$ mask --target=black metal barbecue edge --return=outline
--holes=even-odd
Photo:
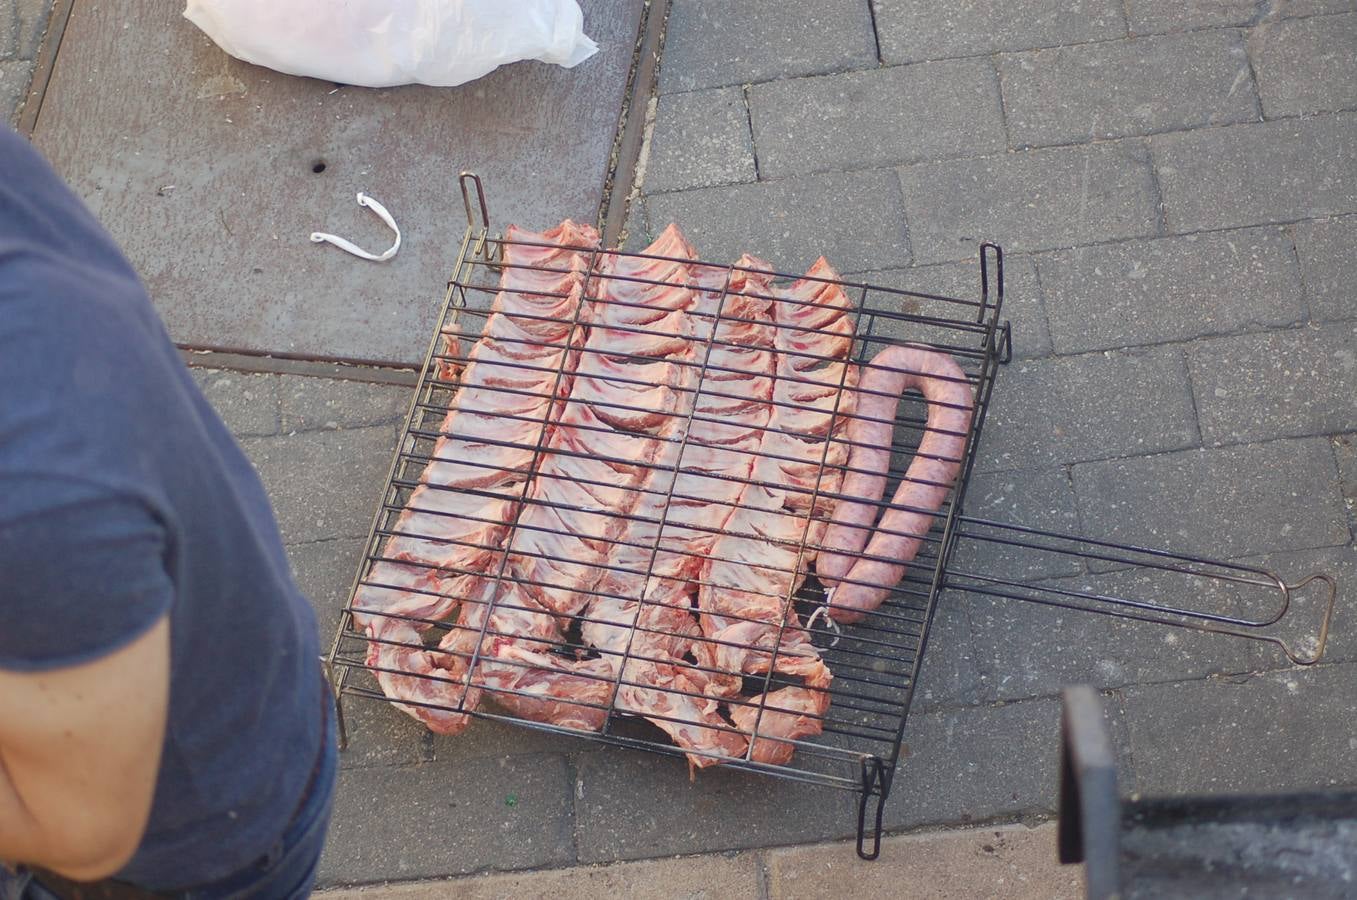
[[[878,663],[882,678],[848,678],[866,686],[891,686],[902,692],[893,702],[831,688],[834,698],[853,698],[895,709],[893,736],[879,725],[837,726],[826,717],[824,731],[885,744],[884,752],[868,752],[796,739],[797,758],[827,759],[853,768],[830,772],[753,761],[753,739],[744,759],[719,758],[722,764],[799,781],[858,791],[857,854],[874,860],[880,852],[884,806],[896,774],[908,713],[939,594],[949,589],[1273,643],[1296,665],[1312,665],[1323,656],[1336,598],[1336,584],[1331,575],[1316,573],[1291,584],[1264,569],[1004,523],[964,515],[963,504],[997,371],[1011,356],[1011,326],[999,319],[1004,298],[1003,255],[997,244],[980,245],[980,302],[837,281],[838,286],[862,290],[857,314],[870,317],[863,341],[872,341],[871,330],[878,316],[895,317],[981,336],[977,349],[945,346],[979,362],[975,409],[953,495],[926,542],[937,546],[936,555],[926,551],[915,562],[933,562],[927,574],[915,571],[893,589],[878,618],[906,622],[904,630],[864,627],[873,636],[867,651],[853,651]],[[468,223],[418,377],[418,382],[386,480],[387,487],[368,532],[365,555],[351,586],[325,666],[337,701],[341,742],[348,744],[343,697],[383,698],[378,690],[348,683],[350,672],[375,670],[352,645],[365,646],[369,639],[354,623],[354,597],[365,581],[373,564],[383,560],[379,545],[393,530],[383,526],[400,505],[391,500],[411,483],[398,477],[402,464],[411,464],[414,441],[431,437],[416,426],[416,418],[433,410],[432,390],[452,387],[435,368],[447,362],[464,362],[439,352],[447,334],[456,335],[455,325],[468,290],[487,290],[467,282],[475,267],[500,267],[508,240],[491,237],[488,206],[479,176],[462,172],[460,183]],[[1127,567],[1183,575],[1204,589],[1216,583],[1257,588],[1271,597],[1266,615],[1235,615],[1068,587],[1071,578],[1044,584],[954,569],[949,562],[961,538],[977,544],[1032,550],[1092,562],[1087,578]],[[686,752],[677,746],[610,731],[588,732],[484,710],[405,702],[654,752],[682,756]],[[869,292],[952,303],[975,318],[946,320],[863,309]],[[1278,633],[1277,627],[1292,611],[1292,598],[1311,585],[1320,587],[1318,625],[1301,638]],[[668,260],[732,272],[737,268],[637,253],[605,252],[612,257]],[[770,662],[759,711],[761,717],[774,671]],[[889,670],[889,662],[908,663],[908,674]],[[904,418],[900,425],[921,429],[922,423]],[[853,639],[857,626],[848,626],[842,636]],[[806,277],[772,272],[777,279]],[[874,653],[873,645],[895,653]],[[849,709],[871,710],[850,702]],[[904,643],[917,636],[917,647]]]

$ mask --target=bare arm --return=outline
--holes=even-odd
[[[169,616],[164,616],[132,643],[91,663],[46,672],[26,673],[0,671],[0,858],[45,867],[75,880],[96,880],[122,869],[140,843],[151,808],[168,710],[169,684]]]

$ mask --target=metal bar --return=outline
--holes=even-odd
[[[1230,615],[1042,583],[1026,582],[990,575],[949,570],[946,587],[981,594],[1262,641],[1276,645],[1296,665],[1312,665],[1323,656],[1336,598],[1336,584],[1331,576],[1317,572],[1291,585],[1266,569],[1070,535],[962,516],[963,530],[960,536],[968,540],[1034,550],[1064,557],[1118,563],[1154,571],[1161,571],[1207,582],[1243,585],[1275,592],[1275,607],[1263,616]],[[1267,632],[1282,621],[1291,609],[1293,595],[1314,582],[1328,586],[1320,622],[1309,647],[1299,648],[1289,639]]]

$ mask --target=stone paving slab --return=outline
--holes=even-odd
[[[854,896],[895,898],[899,900],[971,900],[982,897],[1001,897],[1007,900],[1075,900],[1084,896],[1081,867],[1059,865],[1053,825],[1032,828],[1012,826],[935,834],[904,835],[885,838],[879,861],[862,864],[846,844],[772,850],[767,854],[769,898],[837,898],[850,891]]]
[[[791,79],[752,86],[749,92],[751,122],[758,155],[760,177],[771,179],[820,171],[870,168],[1002,151],[1005,137],[997,79],[988,60],[968,59],[878,69],[816,78]],[[915,124],[926,117],[930,127],[920,128]]]
[[[286,547],[295,578],[299,586],[312,602],[316,612],[324,649],[328,652],[329,643],[338,625],[340,612],[345,603],[364,551],[365,538],[351,538],[324,540],[290,545]]]
[[[1132,34],[1144,34],[1181,31],[1212,27],[1253,25],[1286,19],[1325,15],[1357,8],[1353,0],[1291,0],[1263,5],[1251,0],[1126,0],[1129,26]]]
[[[578,859],[587,863],[662,856],[703,851],[751,848],[850,836],[856,829],[856,794],[847,791],[715,768],[700,773],[690,783],[685,761],[631,751],[610,749],[577,757],[576,805],[578,820]]]
[[[1149,141],[1162,193],[1167,228],[1175,233],[1325,217],[1357,211],[1357,148],[1350,137],[1357,126],[1357,114],[1346,113],[1330,116],[1235,125],[1151,137]]]
[[[1337,487],[1337,474],[1329,440],[1325,438],[1303,438],[1076,464],[1072,470],[1083,528],[1092,537],[1219,559],[1255,554],[1345,544],[1351,538]]]
[[[883,61],[893,63],[962,56],[1111,39],[1126,36],[1123,6],[1114,0],[1078,0],[1062,3],[1051,0],[1017,0],[1001,3],[974,0],[940,3],[929,0],[876,0],[874,7]]]
[[[1011,321],[1013,328],[1013,354],[1017,358],[1050,356],[1052,345],[1043,300],[1044,294],[1032,258],[1006,253],[1004,258],[1005,276],[1005,296],[1000,319]],[[981,298],[980,271],[978,258],[959,262],[856,274],[849,277],[877,286],[979,302]],[[886,307],[916,314],[930,314],[953,319],[965,316],[954,307],[943,310],[941,305],[917,298],[902,298],[896,301],[887,295],[878,295],[872,299]],[[911,324],[879,318],[873,329],[873,335],[890,335],[905,339],[918,339]]]
[[[1012,469],[999,472],[974,472],[967,489],[965,511],[968,515],[1005,524],[1031,527],[1065,533],[1079,533],[1079,524],[1075,497],[1067,467],[1053,466],[1033,469]],[[1083,569],[1078,560],[1066,555],[964,538],[958,541],[950,567],[955,571],[1021,580],[1029,580],[1081,574]]]
[[[998,376],[982,438],[976,467],[982,471],[1046,467],[1079,461],[1173,450],[1196,445],[1199,439],[1185,363],[1179,347],[1163,347],[1013,362]]]
[[[326,539],[363,537],[369,529],[396,446],[397,428],[387,425],[332,431],[292,433],[269,437],[241,439],[241,445],[257,469],[273,503],[280,530],[286,543],[300,543]]]
[[[1128,688],[1125,692],[1139,790],[1150,796],[1198,793],[1271,793],[1357,784],[1357,744],[1351,724],[1357,720],[1357,666],[1345,663],[1250,676]],[[1200,759],[1199,766],[1182,766],[1180,759]]]
[[[1249,47],[1257,77],[1263,112],[1268,119],[1357,108],[1357,14],[1341,14],[1263,24],[1252,31]]]
[[[743,92],[738,86],[661,96],[658,101],[655,125],[649,152],[647,185],[652,193],[755,181],[757,176],[748,113]]]
[[[1232,443],[1357,430],[1357,323],[1347,323],[1221,338],[1195,343],[1188,351],[1195,403],[1205,443]]]
[[[943,708],[973,705],[981,701],[982,679],[972,643],[970,619],[964,602],[954,593],[943,592],[937,604],[911,708],[912,714]]]
[[[1351,319],[1357,316],[1357,287],[1353,283],[1351,252],[1357,241],[1357,216],[1298,223],[1293,231],[1296,248],[1303,275],[1307,300],[1311,314],[1317,320]]]
[[[760,858],[752,853],[644,861],[606,866],[586,866],[522,873],[491,875],[344,890],[321,891],[317,896],[326,900],[506,900],[597,900],[601,897],[615,897],[630,900],[763,900],[764,876]]]
[[[378,425],[397,425],[402,423],[413,398],[413,390],[407,387],[301,376],[280,376],[278,389],[280,402],[280,431],[285,432],[349,428]]]
[[[318,878],[321,886],[444,876],[490,869],[519,869],[575,863],[572,791],[574,780],[566,757],[553,754],[500,759],[484,758],[441,760],[414,766],[345,769],[340,772],[331,827]]]
[[[1130,32],[1136,35],[1183,31],[1211,27],[1247,25],[1253,23],[1259,14],[1259,5],[1253,0],[1142,0],[1126,0],[1127,19]],[[1282,9],[1291,4],[1281,4]]]
[[[1153,235],[1159,232],[1157,198],[1146,151],[1140,141],[1127,140],[1086,147],[1048,149],[914,165],[899,170],[913,251],[919,263],[952,261],[967,256],[978,240],[992,240],[1008,250],[1041,250],[1112,239]]]
[[[1301,281],[1290,238],[1282,229],[1273,227],[1121,242],[1041,254],[1036,257],[1054,349],[1063,354],[1197,338],[1210,335],[1292,325],[1307,317]]]
[[[1350,514],[1357,513],[1357,434],[1335,435],[1334,445],[1343,495],[1348,506]]]
[[[984,700],[1013,700],[1054,695],[1070,684],[1089,684],[1101,689],[1204,677],[1210,674],[1247,672],[1285,664],[1272,649],[1257,642],[1013,600],[976,597],[967,600],[975,651],[985,682]],[[1210,589],[1184,577],[1136,573],[1057,579],[1043,585],[1064,590],[1095,591],[1104,595],[1169,605],[1186,603],[1211,612],[1236,612],[1205,601]],[[1276,594],[1259,592],[1254,598],[1260,608],[1273,609]],[[1025,635],[1022,641],[1012,640],[1015,634]]]
[[[717,854],[508,874],[499,874],[325,891],[318,895],[328,900],[487,900],[518,896],[530,900],[592,900],[607,895],[644,900],[831,900],[842,895],[848,883],[854,892],[910,900],[963,900],[983,896],[1001,896],[1010,900],[1061,900],[1082,897],[1082,867],[1057,864],[1055,824],[1032,827],[1018,825],[889,836],[883,840],[880,859],[867,863],[857,858],[853,845],[846,843],[818,844],[730,854]]]
[[[889,829],[902,829],[937,823],[960,824],[1022,814],[1047,813],[1055,811],[1059,742],[1059,703],[1052,698],[997,705],[978,706],[911,715],[904,738],[911,754],[901,763],[884,813]]]
[[[660,85],[661,92],[674,92],[876,66],[877,58],[871,15],[866,0],[824,0],[814,3],[788,3],[777,0],[672,0],[667,28]]]
[[[704,260],[733,262],[745,252],[764,258],[782,272],[803,273],[823,253],[840,272],[908,265],[911,261],[909,237],[898,183],[888,170],[855,173],[835,173],[748,184],[654,195],[647,199],[648,221],[652,236],[671,222],[679,223]]]
[[[200,389],[230,430],[238,437],[260,436],[277,434],[280,427],[279,375],[243,373],[221,370],[194,368],[191,371]]]
[[[998,65],[1011,144],[1020,148],[1081,142],[1247,121],[1257,117],[1258,108],[1247,54],[1237,31],[1211,31],[1088,44],[998,56]]]

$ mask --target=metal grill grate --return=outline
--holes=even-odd
[[[1010,355],[1000,248],[981,245],[978,299],[967,300],[846,282],[825,267],[803,276],[777,274],[750,257],[730,266],[698,262],[674,233],[640,254],[599,249],[586,227],[538,236],[514,230],[493,238],[479,179],[463,175],[468,225],[390,476],[330,659],[336,690],[342,695],[392,699],[436,730],[454,733],[479,716],[687,757],[693,766],[723,764],[861,792],[859,853],[875,856],[863,843],[869,802],[888,793],[935,604],[944,587],[1273,640],[1300,663],[1322,654],[1333,592],[1316,642],[1302,655],[1265,630],[1283,617],[1294,589],[1264,571],[966,518],[960,511],[998,368]],[[990,572],[960,572],[947,565],[958,538],[1081,557],[1108,571],[1130,567],[1261,594],[1276,607],[1260,616],[1219,610],[1257,608],[1257,596],[1188,610],[1091,589],[1033,585]],[[832,511],[857,503],[901,522],[895,535],[884,517],[874,534],[919,545],[903,579],[876,543],[839,557],[840,578],[823,576],[836,544],[824,540]],[[886,360],[955,361],[920,373],[938,396],[889,396],[861,382]],[[837,599],[856,591],[885,591],[885,601],[842,629],[833,622]],[[882,501],[841,490],[849,478],[861,485],[871,453],[890,457]],[[888,399],[891,417],[864,410]]]

